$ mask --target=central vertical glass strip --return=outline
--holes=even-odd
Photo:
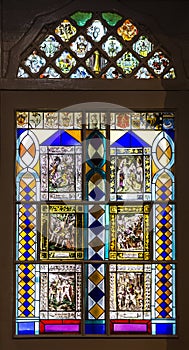
[[[87,279],[86,283],[87,289],[87,298],[86,321],[85,330],[86,334],[104,334],[106,329],[105,324],[105,265],[100,263],[105,259],[106,227],[106,209],[105,205],[100,203],[106,199],[106,130],[99,130],[92,124],[92,121],[94,125],[97,115],[89,113],[88,119],[90,128],[96,128],[92,130],[86,130],[86,163],[85,167],[86,181],[86,199],[91,203],[87,207],[87,226],[88,230],[87,251],[87,259],[94,262],[86,265],[87,275]]]
[[[90,201],[105,201],[106,177],[106,130],[87,130],[86,133],[87,138],[86,141],[87,152],[86,153],[86,165],[85,169],[86,173],[86,182],[87,184],[86,199]]]

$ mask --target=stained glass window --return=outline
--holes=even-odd
[[[175,154],[174,150],[175,116],[173,112],[108,110],[91,109],[88,103],[88,110],[32,111],[16,111],[16,265],[16,308],[15,331],[16,336],[78,336],[82,337],[97,335],[113,337],[123,335],[167,336],[176,334],[175,273],[176,269],[175,254],[175,185],[174,174]],[[70,36],[74,36],[75,29],[70,27],[69,35],[64,33],[69,22],[64,22],[58,30],[67,43]],[[84,26],[90,15],[74,16],[78,26]],[[112,26],[120,21],[120,17],[110,16],[106,25]],[[143,36],[139,41],[144,41],[151,47]],[[138,35],[133,27],[133,34]],[[48,53],[53,51],[48,46]]]
[[[33,42],[20,56],[20,62],[17,73],[17,78],[62,79],[86,79],[91,78],[114,79],[122,79],[131,77],[135,79],[151,79],[156,78],[171,79],[175,79],[176,75],[172,58],[150,34],[145,33],[144,26],[137,24],[134,20],[115,12],[89,12],[77,11],[64,18],[60,21],[46,26]]]

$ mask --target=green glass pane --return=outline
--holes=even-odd
[[[102,17],[110,26],[114,26],[116,25],[118,21],[122,19],[122,16],[119,15],[115,13],[105,12],[107,13],[102,13]]]
[[[92,13],[90,12],[82,12],[78,11],[80,12],[76,12],[71,16],[70,17],[78,24],[76,25],[83,26],[84,26],[89,19],[91,19],[92,15]]]

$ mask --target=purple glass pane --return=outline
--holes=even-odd
[[[70,325],[66,324],[62,325],[45,325],[45,333],[49,333],[52,332],[50,333],[59,332],[79,332],[79,325],[77,324]]]
[[[120,324],[114,324],[114,332],[147,332],[147,324],[126,324],[122,323],[124,324],[118,323]]]

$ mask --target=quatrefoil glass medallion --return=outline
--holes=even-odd
[[[50,35],[46,37],[45,40],[41,43],[40,48],[43,52],[44,51],[46,56],[49,57],[53,57],[55,53],[59,50],[61,46],[59,42],[57,41],[53,35]]]
[[[65,74],[69,73],[72,68],[76,65],[76,61],[74,57],[66,50],[62,52],[61,56],[59,56],[56,60],[56,64],[59,69]]]
[[[139,65],[139,61],[136,58],[131,52],[125,52],[117,61],[117,65],[122,69],[125,74],[131,74],[134,69]]]
[[[78,57],[81,58],[85,57],[86,53],[92,49],[92,47],[91,43],[87,41],[83,35],[79,35],[76,39],[75,41],[70,44],[70,48],[71,48],[73,52],[75,52]]]
[[[68,42],[72,36],[74,36],[76,34],[77,30],[71,23],[69,20],[66,19],[61,22],[61,24],[55,29],[55,33],[65,42]]]
[[[116,57],[118,53],[122,50],[123,45],[113,36],[110,36],[102,45],[103,50],[107,53],[109,57]]]
[[[107,29],[102,23],[100,20],[94,20],[91,25],[87,29],[87,34],[91,37],[93,41],[97,42],[101,41],[102,37],[106,34],[107,30]]]
[[[136,34],[137,36],[138,30],[134,25],[128,18],[127,20],[125,20],[121,27],[120,26],[117,30],[118,35],[120,35],[123,39],[123,40],[127,41],[131,41]]]

